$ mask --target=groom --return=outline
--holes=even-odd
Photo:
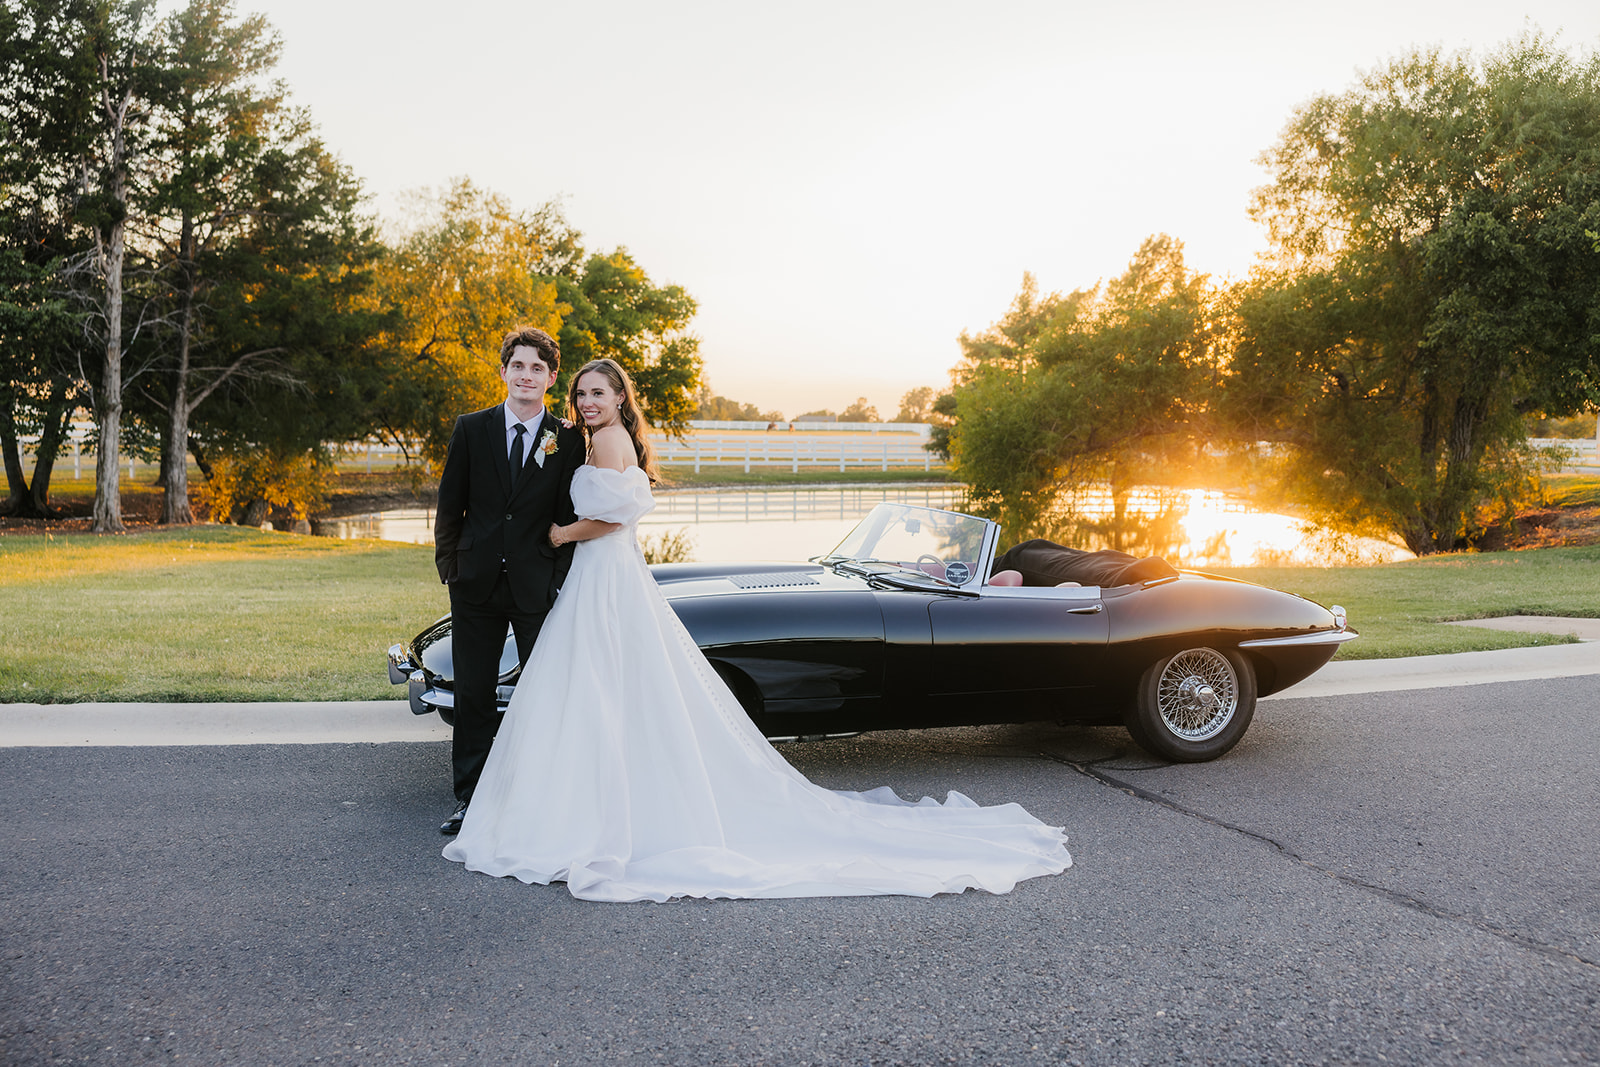
[[[545,394],[557,376],[561,354],[553,337],[534,327],[519,327],[506,335],[500,350],[500,375],[506,386],[506,402],[456,419],[440,481],[435,529],[436,565],[451,598],[455,710],[452,753],[455,808],[439,829],[446,835],[458,832],[501,720],[495,699],[499,665],[508,625],[515,630],[519,661],[525,663],[571,563],[573,547],[551,548],[546,534],[552,523],[567,524],[575,520],[569,495],[573,473],[586,459],[583,435],[544,411]]]

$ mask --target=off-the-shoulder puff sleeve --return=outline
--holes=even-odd
[[[640,467],[633,466],[621,471],[584,465],[575,472],[571,487],[571,498],[578,517],[625,524],[635,522],[655,507],[648,477]]]

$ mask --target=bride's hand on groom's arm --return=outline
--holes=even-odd
[[[569,543],[588,540],[614,532],[622,528],[622,524],[592,519],[580,519],[566,526],[552,525],[549,529],[546,539],[551,546],[557,548]]]

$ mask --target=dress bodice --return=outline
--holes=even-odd
[[[585,464],[577,469],[572,480],[571,495],[575,512],[579,517],[632,525],[655,507],[648,476],[639,466],[631,466],[622,471]]]

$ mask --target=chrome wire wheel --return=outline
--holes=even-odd
[[[1215,737],[1227,728],[1239,706],[1240,686],[1234,667],[1226,656],[1212,648],[1197,648],[1181,652],[1171,658],[1161,672],[1156,693],[1156,709],[1166,727],[1177,738],[1190,742],[1203,742]]]

